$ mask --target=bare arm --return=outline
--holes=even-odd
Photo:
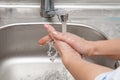
[[[69,33],[64,33],[56,32],[54,35],[55,38],[57,39],[65,42],[72,46],[75,50],[84,55],[91,56],[105,56],[115,59],[120,59],[120,39],[110,40],[93,41],[88,41],[77,36],[73,34]]]
[[[49,33],[49,36],[47,36],[43,38],[38,42],[42,45],[44,45],[46,42],[47,41],[51,40],[48,38],[50,38],[54,39],[56,48],[57,48],[59,52],[63,62],[66,67],[70,72],[76,80],[94,80],[99,74],[113,70],[111,69],[106,67],[91,63],[81,59],[81,55],[76,51],[78,49],[74,49],[72,45],[70,47],[69,43],[69,39],[67,43],[63,40],[62,40],[52,37],[52,34],[51,33],[55,30],[50,26],[48,26],[46,27]],[[84,40],[82,39],[80,39],[82,45],[82,42],[84,46]],[[80,47],[78,44],[76,47]],[[74,40],[72,40],[73,42],[71,43],[74,43]],[[87,47],[87,44],[85,40],[86,45]],[[85,52],[87,51],[83,51],[81,52]]]
[[[98,65],[92,63],[82,60],[74,61],[74,60],[69,63],[71,64],[67,64],[66,67],[71,73],[73,75],[76,80],[95,80],[96,77],[101,74],[107,72],[111,71],[112,69]]]
[[[70,33],[61,33],[56,31],[53,27],[49,25],[45,25],[46,29],[47,28],[48,32],[52,32],[50,34],[46,36],[41,39],[40,39],[39,43],[42,45],[44,45],[47,41],[51,40],[50,35],[52,34],[54,37],[55,38],[59,40],[67,43],[68,44],[78,52],[81,54],[83,54],[89,56],[93,56],[100,55],[109,57],[115,59],[120,60],[120,39],[112,40],[95,41],[88,41],[81,38],[80,37]],[[49,30],[47,27],[47,26],[49,26]]]
[[[120,59],[120,39],[115,39],[117,40],[111,40],[99,41],[93,42],[94,46],[94,50],[92,55],[99,55],[108,56],[114,58]]]
[[[56,44],[56,46],[59,51],[63,62],[66,67],[70,72],[76,80],[95,80],[96,77],[100,74],[111,71],[112,69],[102,66],[88,62],[80,58],[82,57],[78,54],[80,53],[78,53],[67,44],[63,42],[59,41],[58,41],[54,43]]]

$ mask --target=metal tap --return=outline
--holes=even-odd
[[[68,13],[63,9],[55,9],[54,6],[54,0],[41,0],[41,12],[40,12],[42,17],[47,18],[51,18],[55,16],[56,14],[58,17],[59,21],[64,22],[66,22],[68,19]]]

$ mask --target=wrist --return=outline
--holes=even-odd
[[[63,61],[63,63],[67,69],[71,67],[71,66],[78,65],[78,63],[83,63],[84,60],[83,59],[79,57],[80,58],[72,58],[68,60],[70,61]]]
[[[75,55],[77,56],[66,57],[68,58],[62,58],[62,61],[65,66],[69,66],[74,63],[78,62],[82,62],[82,59],[80,55]]]
[[[91,54],[91,56],[98,56],[98,55],[102,55],[102,54],[100,54],[101,53],[101,47],[104,47],[102,46],[104,44],[103,41],[94,41],[92,42],[92,49],[90,54]],[[101,45],[102,44],[102,45]]]
[[[88,44],[88,49],[87,56],[95,56],[96,50],[96,46],[94,41],[90,41],[88,42],[89,46]]]

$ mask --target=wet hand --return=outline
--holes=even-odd
[[[49,34],[49,35],[46,36],[40,39],[39,42],[40,45],[43,45],[47,42],[53,39],[59,40],[64,42],[68,44],[74,49],[81,54],[87,55],[89,55],[87,56],[92,55],[94,46],[92,41],[88,41],[73,34],[69,33],[62,33],[57,31],[50,25],[44,25],[47,30]]]
[[[72,61],[70,60],[76,61],[76,59],[81,59],[81,55],[72,48],[71,46],[64,42],[59,40],[55,39],[53,35],[53,32],[55,32],[55,30],[52,26],[48,25],[44,25],[47,30],[49,35],[46,36],[40,39],[39,42],[40,45],[43,45],[47,42],[51,40],[54,40],[54,44],[58,51],[61,57],[63,62],[65,65],[70,64],[68,63]]]
[[[66,43],[62,41],[55,40],[55,43],[54,44],[58,51],[62,59],[62,61],[66,67],[70,64],[71,64],[71,59],[73,61],[77,61],[81,59],[81,54],[80,56],[78,52],[77,52],[70,46]]]

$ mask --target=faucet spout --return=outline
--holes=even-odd
[[[67,22],[68,18],[68,13],[63,9],[58,9],[54,12],[56,12],[56,16],[57,15],[60,22]]]

